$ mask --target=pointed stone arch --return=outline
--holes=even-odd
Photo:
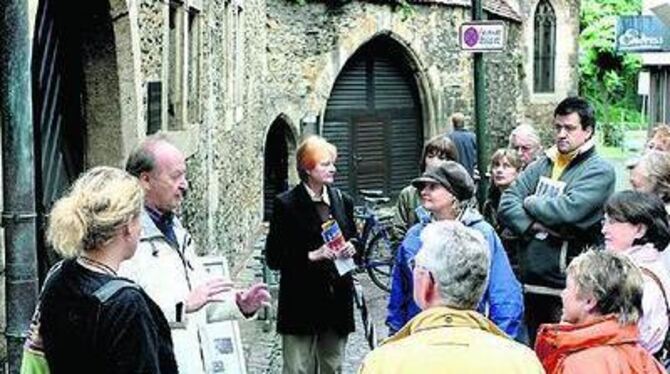
[[[430,132],[425,116],[432,116],[432,107],[427,80],[419,63],[411,49],[390,32],[380,32],[367,40],[351,55],[343,65],[334,81],[324,110],[321,134],[338,147],[338,176],[335,184],[355,196],[359,189],[378,189],[389,195],[395,196],[410,180],[418,175],[419,169],[418,165],[425,132]]]

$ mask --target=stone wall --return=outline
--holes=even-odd
[[[242,118],[230,125],[228,112],[238,110],[231,106],[229,69],[235,60],[231,57],[225,20],[230,20],[230,9],[222,2],[209,2],[203,13],[205,24],[203,32],[203,122],[197,129],[197,152],[188,160],[190,191],[185,207],[185,220],[204,252],[217,252],[228,256],[234,266],[238,260],[237,255],[249,242],[259,226],[262,215],[263,150],[268,127],[280,115],[293,125],[310,115],[322,115],[334,82],[347,60],[364,44],[377,37],[393,39],[405,52],[400,58],[414,70],[423,109],[425,137],[448,131],[447,119],[456,110],[472,115],[473,99],[472,54],[460,52],[458,44],[458,25],[470,18],[470,8],[456,6],[414,6],[410,16],[395,12],[387,5],[364,2],[351,2],[337,7],[315,2],[300,6],[284,0],[253,0],[244,2],[244,72]],[[519,23],[507,22],[510,28],[509,47],[505,53],[487,56],[492,148],[501,145],[506,133],[519,119],[522,106],[522,59]],[[304,130],[299,125],[292,130],[299,138]]]
[[[300,124],[302,118],[311,115],[322,115],[335,79],[348,59],[364,44],[376,37],[391,38],[406,52],[401,57],[415,72],[423,107],[426,137],[446,131],[448,115],[457,110],[471,115],[473,102],[472,56],[460,51],[458,45],[458,25],[469,18],[470,8],[455,6],[414,6],[412,14],[407,18],[387,5],[354,1],[337,7],[315,2],[300,6],[284,0],[253,0],[244,2],[244,82],[237,88],[244,90],[241,120],[230,123],[230,111],[236,111],[231,102],[230,69],[235,60],[230,51],[230,30],[225,27],[225,21],[231,18],[229,6],[220,1],[208,2],[203,12],[203,71],[202,94],[203,123],[197,129],[197,151],[188,159],[190,192],[185,205],[185,218],[203,252],[216,252],[227,255],[234,266],[238,259],[236,255],[248,244],[259,226],[262,215],[263,151],[268,127],[280,115],[291,124]],[[518,117],[517,109],[521,107],[521,79],[518,23],[510,22],[510,39],[508,52],[488,58],[491,135],[496,146]],[[292,130],[299,137],[304,131],[299,125]],[[155,65],[153,59],[147,58],[143,63]]]

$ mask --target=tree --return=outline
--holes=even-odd
[[[580,74],[579,85],[581,94],[595,105],[597,118],[601,119],[603,133],[607,144],[616,145],[621,139],[623,133],[620,122],[640,122],[640,116],[638,109],[637,79],[641,66],[641,60],[638,55],[616,52],[615,47],[615,29],[617,17],[624,15],[636,15],[640,13],[642,5],[640,0],[582,0],[580,27]]]

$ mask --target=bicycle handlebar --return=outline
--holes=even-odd
[[[381,190],[361,189],[360,191],[359,189],[359,194],[365,197],[383,197],[383,191]]]
[[[386,203],[390,201],[390,198],[388,197],[369,197],[365,196],[363,197],[364,201],[374,204]]]

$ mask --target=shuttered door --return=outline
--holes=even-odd
[[[396,63],[399,59],[391,56],[392,51],[378,46],[371,46],[355,55],[346,65],[336,81],[326,108],[322,135],[338,147],[338,172],[335,185],[356,196],[359,189],[379,189],[390,195],[394,196],[418,174],[418,165],[422,144],[422,124],[415,84],[411,78],[410,73]]]
[[[81,83],[82,75],[79,25],[66,18],[71,10],[61,2],[54,0],[46,0],[39,3],[35,28],[32,67],[35,148],[37,209],[40,216],[40,229],[44,229],[44,215],[49,212],[53,204],[63,193],[83,169],[83,150],[84,128],[81,110]],[[47,253],[46,244],[38,242],[38,256],[41,275],[55,258],[52,252]]]

